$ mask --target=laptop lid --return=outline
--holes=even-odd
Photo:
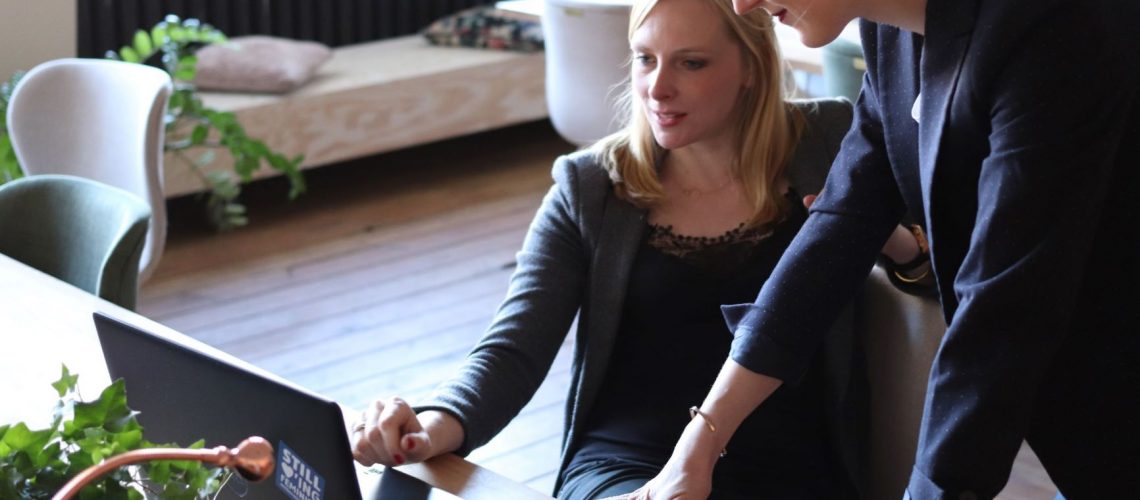
[[[247,483],[235,474],[218,498],[318,500],[323,499],[361,499],[361,493],[340,406],[333,402],[231,356],[194,341],[173,340],[134,327],[95,312],[94,321],[111,379],[124,378],[129,406],[140,412],[138,418],[147,440],[160,443],[175,442],[183,446],[204,438],[207,447],[222,445],[233,447],[249,436],[263,436],[273,445],[277,460],[273,476],[259,483]]]

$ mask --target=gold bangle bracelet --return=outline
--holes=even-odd
[[[701,411],[696,405],[689,408],[690,419],[694,419],[698,416],[700,416],[709,430],[714,433],[716,432],[716,426],[705,412]],[[727,455],[727,449],[722,449],[719,454],[719,457],[723,457]]]
[[[916,277],[912,278],[905,276],[897,270],[892,272],[896,278],[905,283],[911,284],[916,283],[922,280],[928,276],[931,268],[929,264],[928,264],[925,270],[921,274]]]

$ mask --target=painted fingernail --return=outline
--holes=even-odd
[[[414,450],[415,446],[415,442],[410,436],[405,439],[405,446],[406,450],[410,451]]]
[[[404,457],[400,454],[394,454],[393,459],[397,465],[402,465],[404,462]]]

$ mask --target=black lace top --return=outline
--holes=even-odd
[[[568,468],[599,460],[625,460],[663,466],[689,419],[687,409],[702,402],[728,355],[732,337],[720,312],[720,305],[752,302],[807,215],[797,200],[785,219],[768,227],[753,229],[740,227],[715,238],[690,237],[673,233],[670,227],[651,226],[633,264],[618,337],[599,397],[589,415],[581,445]],[[783,499],[783,493],[792,493],[791,498],[827,498],[834,469],[824,434],[822,380],[816,368],[797,385],[785,384],[744,421],[727,447],[728,455],[719,461],[714,478],[714,491],[745,491],[747,499],[765,491]]]

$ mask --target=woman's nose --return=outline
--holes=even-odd
[[[671,81],[672,75],[666,68],[658,68],[652,75],[649,88],[649,96],[655,100],[662,101],[672,98],[676,92],[673,84]]]

